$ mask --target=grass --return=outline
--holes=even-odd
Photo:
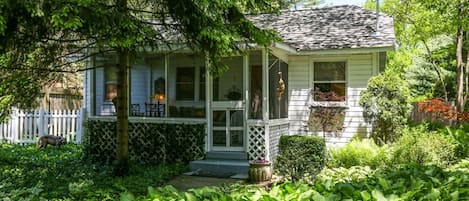
[[[66,145],[59,149],[52,147],[37,150],[34,146],[24,146],[4,144],[0,144],[0,197],[4,200],[118,200],[121,192],[129,192],[138,197],[146,195],[149,186],[161,186],[169,179],[179,174],[185,170],[186,166],[177,164],[173,165],[136,165],[132,166],[129,176],[123,177],[114,177],[111,175],[112,171],[112,166],[103,164],[95,164],[82,161],[82,147],[78,145]]]

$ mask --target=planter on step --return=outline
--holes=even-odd
[[[255,160],[249,162],[249,170],[248,172],[250,181],[256,183],[267,181],[269,181],[272,177],[272,173],[271,162],[264,160]]]

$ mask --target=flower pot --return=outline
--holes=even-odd
[[[272,174],[271,163],[269,162],[261,162],[263,163],[255,162],[250,162],[249,165],[249,170],[248,172],[249,176],[249,180],[252,182],[257,183],[261,182],[268,181],[272,178]]]

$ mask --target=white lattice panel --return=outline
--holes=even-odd
[[[248,125],[248,154],[249,160],[258,160],[265,159],[266,155],[266,144],[265,146],[266,141],[265,130],[265,126],[252,125]]]

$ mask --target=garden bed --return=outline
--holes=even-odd
[[[169,179],[180,174],[185,170],[186,166],[182,165],[141,165],[131,167],[131,171],[129,176],[117,178],[112,176],[112,166],[99,164],[87,163],[82,161],[82,147],[77,145],[67,145],[59,149],[52,147],[37,150],[34,146],[23,146],[4,144],[0,144],[0,198],[7,200],[119,200],[121,192],[129,192],[137,197],[146,195],[149,186],[157,187],[162,185]]]

